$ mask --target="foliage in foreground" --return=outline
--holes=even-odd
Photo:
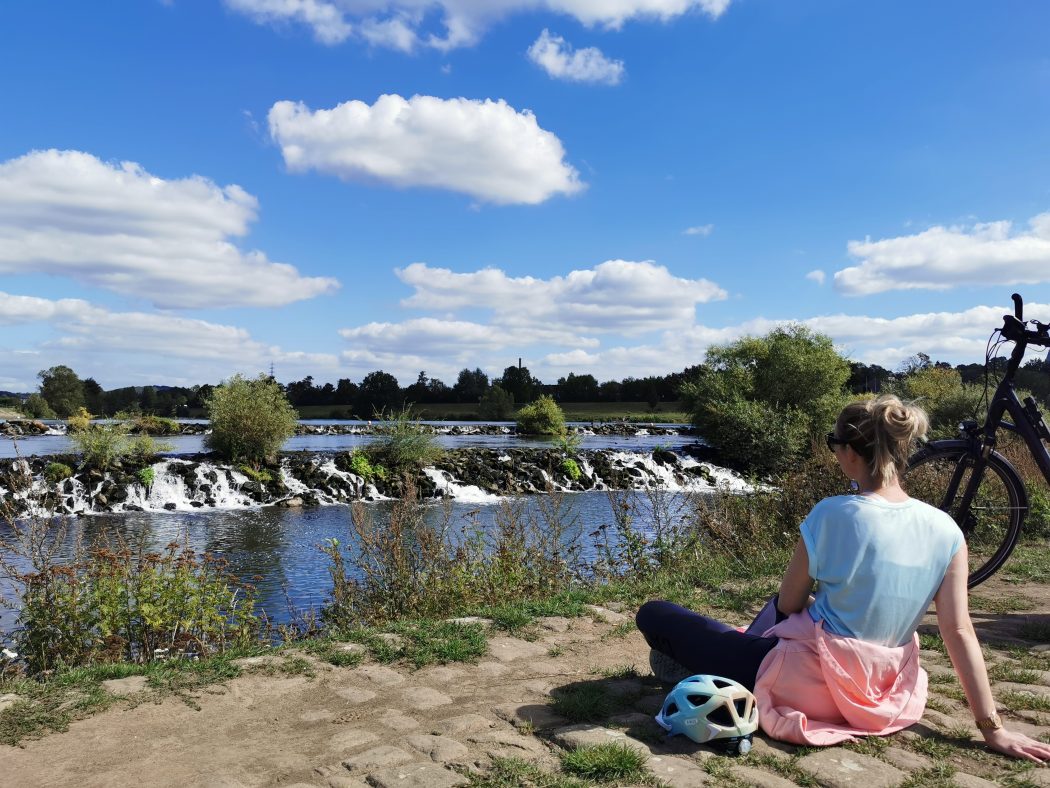
[[[211,423],[211,433],[205,437],[206,445],[232,463],[246,462],[256,467],[275,457],[285,441],[294,434],[298,416],[278,383],[266,375],[251,379],[235,375],[214,390],[206,402],[206,411]]]
[[[29,673],[36,674],[65,667],[116,661],[142,662],[174,654],[208,655],[234,647],[247,647],[257,641],[261,623],[255,612],[255,590],[228,575],[226,561],[207,554],[198,557],[191,548],[172,542],[160,553],[135,550],[123,543],[86,549],[76,542],[72,561],[59,561],[59,550],[67,539],[70,520],[37,515],[23,520],[10,517],[0,537],[0,588],[5,586],[18,596],[16,607],[19,611],[13,641]]]

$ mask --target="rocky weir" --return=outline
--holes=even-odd
[[[528,448],[494,449],[475,447],[450,450],[436,463],[406,477],[367,478],[354,471],[349,451],[332,454],[300,453],[284,455],[277,466],[260,471],[219,463],[207,456],[171,457],[138,467],[119,464],[107,471],[77,467],[76,457],[23,458],[0,463],[1,493],[6,509],[17,515],[36,513],[67,515],[115,512],[250,508],[264,506],[304,507],[399,498],[411,484],[422,499],[452,498],[480,503],[495,502],[505,496],[596,490],[655,488],[703,492],[718,488],[745,489],[746,483],[736,474],[692,456],[705,450],[699,446],[682,451],[659,449],[649,452],[582,450],[570,464],[559,450]],[[76,470],[66,478],[52,480],[56,461]]]

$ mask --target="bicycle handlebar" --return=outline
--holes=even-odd
[[[1035,330],[1026,329],[1026,323],[1023,319],[1023,300],[1020,294],[1014,292],[1011,296],[1014,303],[1014,315],[1004,315],[1004,324],[1001,330],[1002,336],[1006,339],[1014,341],[1023,341],[1027,344],[1050,347],[1050,324],[1044,324],[1037,320],[1029,321],[1035,324]]]

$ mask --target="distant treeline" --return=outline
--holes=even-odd
[[[328,406],[366,418],[412,405],[463,403],[478,405],[483,416],[506,416],[510,410],[546,394],[563,403],[600,402],[646,402],[652,407],[679,399],[682,384],[703,373],[703,364],[666,375],[599,382],[593,375],[569,373],[552,384],[544,384],[522,365],[506,367],[501,376],[491,378],[479,368],[461,370],[452,386],[421,371],[415,382],[403,388],[395,376],[382,370],[368,373],[358,384],[348,378],[317,384],[311,375],[282,386],[293,407]],[[137,412],[168,416],[185,416],[199,412],[215,387],[211,384],[183,387],[156,385],[105,390],[92,378],[81,379],[70,367],[58,366],[40,372],[40,391],[26,397],[15,393],[0,397],[0,405],[16,406],[32,417],[66,417],[82,407],[94,415],[112,415],[122,412]],[[847,387],[855,393],[878,392],[917,369],[931,367],[957,370],[964,383],[981,383],[986,369],[982,364],[951,365],[920,354],[905,361],[896,371],[853,361]],[[1017,386],[1033,393],[1042,403],[1050,399],[1050,363],[1041,359],[1030,359],[1017,374]],[[1004,356],[993,360],[989,367],[993,375],[1001,374],[1008,360]]]

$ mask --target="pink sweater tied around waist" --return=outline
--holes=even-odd
[[[919,664],[918,635],[902,647],[888,647],[825,632],[821,621],[814,622],[805,610],[793,615],[766,631],[763,635],[779,637],[779,642],[767,655],[759,667],[755,690],[761,727],[770,737],[800,745],[823,746],[854,740],[856,736],[892,734],[921,719],[927,698],[928,676]]]

